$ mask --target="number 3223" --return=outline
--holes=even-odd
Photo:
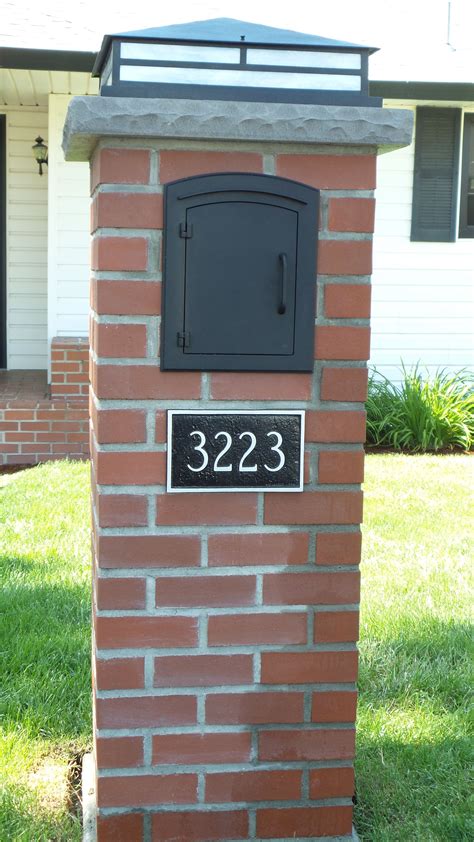
[[[257,472],[258,466],[250,457],[257,444],[256,436],[251,431],[244,431],[237,437],[243,441],[248,438],[249,446],[239,461],[238,472]],[[233,464],[223,464],[224,458],[232,446],[232,437],[226,430],[215,433],[214,439],[219,442],[223,439],[224,445],[214,460],[213,472],[230,472],[233,468]],[[192,448],[202,457],[201,462],[197,467],[187,463],[188,469],[193,472],[201,472],[209,465],[209,455],[206,449],[206,438],[203,432],[199,430],[195,430],[189,434],[199,440]],[[281,470],[285,464],[285,455],[281,449],[282,437],[278,431],[270,431],[266,435],[274,438],[275,443],[270,448],[278,458],[278,462],[275,466],[264,463],[264,468],[270,472],[276,472]]]

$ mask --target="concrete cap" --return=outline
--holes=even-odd
[[[67,161],[85,161],[90,159],[93,149],[101,138],[137,139],[148,140],[164,138],[215,141],[259,142],[345,146],[366,146],[378,152],[386,152],[409,145],[412,137],[413,113],[407,110],[364,107],[228,101],[85,96],[73,98],[69,105],[63,135],[63,150]]]

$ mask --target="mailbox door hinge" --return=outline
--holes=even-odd
[[[177,345],[182,348],[186,348],[190,346],[190,331],[184,331],[182,332],[177,332]]]
[[[191,223],[181,222],[179,228],[179,237],[187,239],[192,238],[193,234],[193,226]]]

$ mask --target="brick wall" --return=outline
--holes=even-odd
[[[45,382],[41,389],[32,378],[20,384],[16,394],[7,397],[0,394],[0,465],[34,464],[55,459],[86,459],[89,454],[88,364],[89,341],[82,338],[55,338],[52,342],[52,382],[49,394]],[[40,377],[46,375],[40,372]]]
[[[51,396],[54,398],[58,397],[87,398],[89,385],[89,340],[85,338],[54,337],[52,341],[51,350]]]
[[[94,676],[98,819],[98,840],[171,840],[292,839],[351,835],[356,698],[361,500],[367,376],[375,156],[314,147],[306,154],[275,153],[237,144],[216,152],[212,144],[138,145],[99,148],[92,161],[93,278],[92,283],[91,378],[94,545]],[[218,171],[264,172],[300,180],[322,189],[314,374],[161,372],[159,366],[163,182],[185,176]],[[165,494],[166,409],[181,408],[306,409],[305,489],[303,493]]]

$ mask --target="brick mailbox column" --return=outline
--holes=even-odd
[[[409,127],[393,112],[386,112],[383,130],[370,122],[381,117],[377,109],[332,109],[359,113],[346,118],[344,142],[332,147],[322,108],[302,105],[321,121],[321,144],[301,134],[301,123],[286,121],[283,139],[270,140],[256,128],[243,143],[234,116],[226,115],[226,140],[211,142],[204,122],[178,130],[158,122],[152,101],[145,100],[142,108],[155,112],[153,125],[131,119],[138,101],[120,100],[91,103],[85,119],[81,99],[72,102],[66,129],[66,150],[71,158],[92,156],[91,425],[94,555],[93,596],[94,747],[97,776],[97,830],[99,842],[110,840],[210,840],[336,838],[351,837],[355,731],[362,493],[370,303],[370,279],[377,143],[408,143]],[[276,174],[322,189],[314,373],[161,372],[159,362],[163,184],[189,175],[227,171]],[[170,494],[166,492],[167,409],[304,409],[306,413],[305,484],[303,493],[218,493]],[[122,138],[106,136],[113,131],[103,107],[123,113]],[[277,134],[282,109],[276,107],[271,133]],[[360,139],[360,111],[367,125],[365,142]]]

